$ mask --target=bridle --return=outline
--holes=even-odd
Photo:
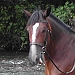
[[[58,67],[54,62],[49,54],[46,49],[47,46],[48,36],[49,33],[51,39],[52,41],[52,32],[53,31],[49,30],[50,28],[50,26],[48,30],[47,28],[46,33],[44,44],[43,44],[36,42],[31,42],[30,45],[37,45],[41,47],[42,49],[41,55],[42,54],[46,54],[46,57],[47,55],[49,59],[53,64],[60,72],[64,74],[68,74],[74,71],[75,67],[75,61],[74,64],[72,68],[69,72],[64,72],[58,68]],[[46,22],[49,26],[48,21],[43,21],[41,22]]]
[[[51,37],[52,37],[52,33],[51,30],[47,29],[46,30],[46,34],[45,39],[43,44],[36,42],[31,42],[30,45],[37,45],[41,47],[43,48],[41,49],[45,49],[47,45],[48,33],[50,36]],[[46,21],[42,21],[43,23],[47,23],[48,25],[48,22]]]
[[[47,45],[48,33],[49,33],[51,37],[51,31],[47,30],[46,29],[46,34],[45,39],[43,44],[36,42],[31,42],[30,45],[37,45],[41,47],[43,48],[41,49],[45,49]]]

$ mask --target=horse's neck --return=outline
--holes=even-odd
[[[65,27],[59,23],[56,23],[56,21],[54,21],[54,20],[50,19],[51,20],[51,28],[52,28],[52,40],[57,40],[57,41],[61,39],[61,37],[65,36],[64,37],[66,37],[72,34],[74,35],[73,31],[69,29],[68,27],[65,26]],[[66,29],[67,27],[68,29]],[[66,28],[65,27],[66,27]],[[69,37],[68,37],[69,38]]]
[[[54,57],[58,59],[59,61],[59,58],[64,58],[68,53],[69,52],[67,51],[72,49],[68,49],[68,45],[73,38],[73,41],[75,37],[74,33],[71,33],[73,32],[67,29],[63,26],[65,24],[61,25],[55,21],[51,18],[49,18],[51,27],[52,29],[52,34],[51,38],[52,36],[51,41],[49,39],[50,43],[48,48],[51,48],[47,50],[49,51],[51,56],[54,58]],[[75,47],[75,44],[74,45]],[[62,57],[62,56],[63,56],[64,57]]]
[[[59,59],[59,61],[65,59],[66,55],[67,56],[70,49],[68,47],[70,46],[68,46],[70,42],[73,38],[73,35],[71,34],[72,35],[68,34],[63,33],[64,34],[62,34],[59,36],[60,35],[56,35],[60,37],[59,38],[53,41],[52,44],[52,50],[51,50],[53,54],[52,56],[54,60],[55,58],[58,62]],[[57,37],[56,36],[56,38],[57,38]]]

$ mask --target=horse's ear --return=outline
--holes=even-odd
[[[45,11],[43,14],[43,15],[45,18],[48,17],[51,11],[51,7],[46,10]]]
[[[29,18],[32,14],[26,10],[23,9],[24,12],[26,17]]]

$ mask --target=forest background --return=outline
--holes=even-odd
[[[17,51],[28,51],[29,47],[28,33],[27,32],[25,28],[27,21],[28,20],[25,15],[23,11],[23,9],[28,10],[26,11],[32,12],[38,9],[46,9],[50,7],[51,7],[52,13],[67,24],[68,25],[75,31],[75,0],[0,0],[0,50],[3,51],[12,51],[10,52],[14,51],[12,52]]]

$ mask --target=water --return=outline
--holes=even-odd
[[[8,52],[0,52],[0,75],[44,75],[44,65],[39,66],[41,65],[36,65],[32,67],[30,66],[27,55],[28,55],[28,53],[22,52],[20,52],[16,53],[18,52],[11,53],[13,52],[6,53]]]

